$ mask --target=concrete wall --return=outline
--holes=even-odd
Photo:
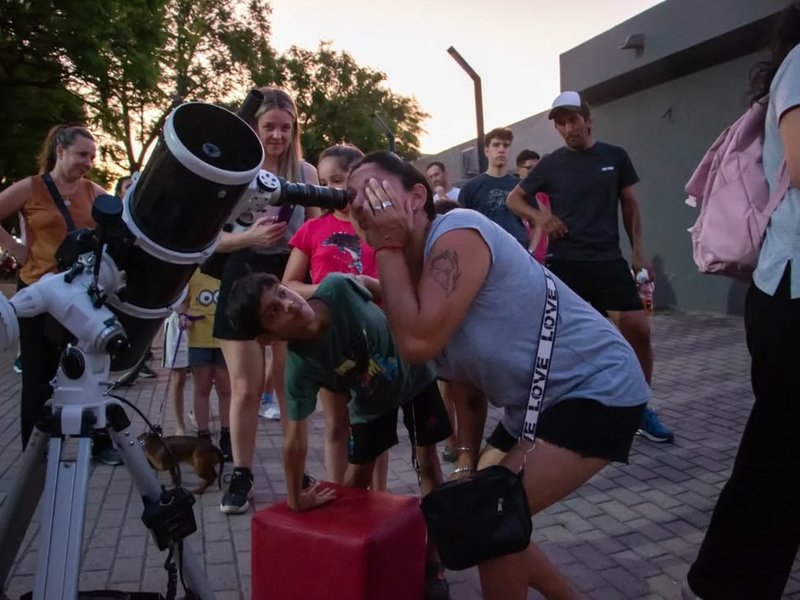
[[[593,109],[593,132],[596,138],[623,146],[628,150],[641,180],[636,189],[642,211],[645,251],[655,259],[656,279],[656,306],[676,306],[685,309],[741,314],[745,286],[726,278],[699,274],[692,259],[690,238],[687,229],[695,222],[697,211],[686,205],[683,187],[704,153],[720,132],[744,111],[749,72],[758,55],[750,55],[632,94]]]
[[[653,84],[654,80],[661,81],[750,53],[762,44],[768,19],[787,5],[789,0],[667,0],[639,14],[561,55],[560,60],[562,89],[587,90],[598,102],[598,96],[628,93],[628,86]],[[644,34],[644,50],[640,53],[633,49],[619,49],[621,45],[631,34]]]
[[[532,149],[543,155],[562,145],[562,141],[553,127],[552,122],[547,119],[547,112],[543,112],[506,126],[514,132],[514,140],[511,150],[511,160],[509,164],[509,171],[514,172],[515,168],[514,157],[523,149]],[[448,171],[451,184],[458,186],[471,177],[462,169],[463,155],[464,151],[474,152],[476,141],[475,138],[448,149],[438,154],[422,156],[415,164],[424,171],[426,165],[435,160],[444,163]],[[472,176],[479,174],[475,172]]]

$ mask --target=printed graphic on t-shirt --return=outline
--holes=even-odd
[[[489,191],[486,205],[489,212],[494,212],[500,210],[501,207],[505,206],[505,202],[509,192],[508,190],[495,188]]]
[[[359,394],[372,394],[382,381],[391,381],[395,375],[397,368],[397,359],[383,356],[375,345],[369,339],[365,330],[361,329],[353,334],[349,341],[342,362],[334,369],[338,376],[343,378],[348,386]]]
[[[219,293],[219,289],[211,290],[207,289],[203,289],[198,292],[195,298],[197,304],[203,307],[208,307],[212,305],[216,305],[217,303]]]
[[[359,274],[363,274],[362,251],[361,241],[358,236],[342,232],[338,232],[331,235],[322,242],[322,246],[332,246],[338,249],[341,254],[337,258],[346,266],[340,270],[343,272],[353,272]]]

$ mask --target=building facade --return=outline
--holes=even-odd
[[[746,107],[750,70],[764,55],[762,50],[777,13],[788,4],[785,0],[668,0],[568,51],[560,56],[561,90],[579,90],[592,106],[594,138],[626,147],[642,180],[636,189],[642,210],[645,251],[652,257],[656,275],[655,305],[690,310],[741,314],[746,285],[726,278],[699,274],[692,258],[689,232],[698,212],[685,204],[684,185],[710,144]],[[528,146],[543,152],[562,145],[545,112],[511,125],[515,133],[515,151]],[[462,152],[475,144],[471,140],[431,158],[443,161],[453,173],[463,174]]]

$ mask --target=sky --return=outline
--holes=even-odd
[[[426,131],[420,138],[422,153],[433,154],[473,138],[476,130],[473,82],[446,51],[452,44],[482,79],[485,130],[508,125],[545,110],[559,92],[559,55],[662,1],[659,0],[501,0],[270,0],[272,11],[272,44],[281,52],[294,45],[314,50],[321,40],[332,42],[334,49],[348,51],[360,65],[387,73],[387,86],[397,93],[414,96],[430,117],[424,124]]]

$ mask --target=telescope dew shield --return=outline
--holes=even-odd
[[[200,103],[187,103],[176,108],[165,123],[162,142],[157,146],[131,197],[130,213],[137,227],[154,243],[177,252],[188,253],[203,251],[213,243],[245,189],[257,175],[263,161],[263,151],[260,141],[251,128],[237,116],[221,107]]]
[[[263,162],[263,150],[259,139],[250,126],[237,116],[224,108],[204,103],[187,103],[176,108],[166,120],[162,139],[127,197],[124,219],[136,242],[121,257],[114,256],[117,266],[126,273],[127,282],[112,305],[129,338],[131,351],[112,361],[112,370],[129,369],[146,350],[171,306],[177,303],[194,271],[209,255],[222,228],[258,173]]]

